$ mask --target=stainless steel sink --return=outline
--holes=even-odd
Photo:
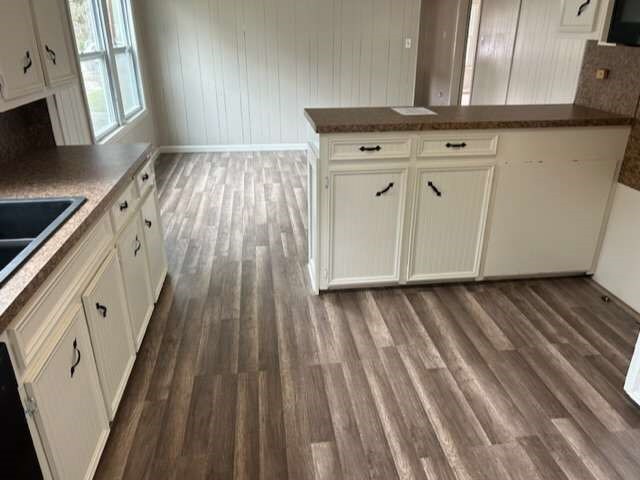
[[[4,283],[41,245],[75,213],[86,200],[82,197],[66,197],[64,198],[21,199],[0,199],[0,286]]]

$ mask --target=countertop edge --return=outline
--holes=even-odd
[[[64,241],[56,251],[42,267],[38,273],[29,281],[0,314],[0,335],[4,333],[18,315],[29,303],[46,281],[68,254],[84,236],[87,232],[91,230],[103,216],[108,209],[108,207],[122,190],[127,182],[127,179],[131,180],[149,158],[153,148],[149,143],[146,148],[123,174],[107,194],[103,196],[98,203],[82,222]]]

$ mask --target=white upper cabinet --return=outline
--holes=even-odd
[[[39,39],[40,51],[48,84],[53,85],[72,79],[74,75],[74,71],[68,35],[69,27],[66,19],[65,8],[61,0],[35,0],[32,2]]]
[[[148,195],[141,207],[141,212],[148,259],[151,285],[153,296],[153,300],[156,301],[162,288],[167,272],[167,260],[165,252],[163,234],[157,202],[156,192],[153,189]]]
[[[393,168],[377,167],[372,169],[360,170],[336,171],[331,173],[330,228],[330,261],[329,286],[344,286],[387,283],[399,280],[402,227],[404,219],[405,189],[407,172],[405,168]]]
[[[38,92],[44,89],[45,85],[29,2],[25,0],[0,0],[0,93],[3,100],[11,100]]]
[[[483,236],[490,195],[493,166],[470,166],[472,167],[418,168],[417,177],[408,273],[408,281],[419,281],[447,279],[475,278],[479,272]]]
[[[140,347],[150,318],[153,310],[154,303],[152,298],[145,241],[143,232],[140,223],[140,219],[137,214],[124,229],[118,242],[118,253],[121,265],[130,317],[136,349]]]
[[[35,376],[25,379],[24,387],[27,394],[35,403],[35,419],[54,478],[62,480],[82,480],[92,477],[108,435],[109,426],[92,352],[92,348],[82,308],[79,304],[74,304],[66,315],[66,330]]]
[[[114,418],[135,360],[135,349],[124,291],[121,271],[116,255],[112,253],[101,268],[83,296],[83,302],[103,392],[110,419]]]

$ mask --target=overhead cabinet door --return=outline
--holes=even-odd
[[[111,254],[105,262],[92,283],[83,296],[83,302],[87,318],[95,356],[101,383],[110,419],[114,417],[135,359],[135,349],[123,286],[122,276],[116,254]]]
[[[34,93],[44,88],[44,80],[32,20],[29,2],[25,0],[0,0],[0,93],[5,100],[10,100]]]
[[[472,278],[478,276],[484,229],[488,207],[493,167],[459,168],[435,169],[430,168],[418,169],[410,255],[409,256],[409,281],[421,281],[441,279],[457,279]]]
[[[39,432],[56,479],[77,480],[91,478],[106,440],[109,427],[105,407],[101,393],[89,336],[82,308],[78,303],[71,314],[73,319],[63,336],[47,359],[38,374],[34,378],[25,380],[25,390],[35,401],[37,408],[35,416]]]
[[[337,171],[331,173],[330,228],[330,269],[329,286],[386,283],[399,281],[400,253],[405,200],[406,169],[378,169],[362,171]]]
[[[40,49],[49,84],[56,84],[74,77],[71,58],[66,33],[68,27],[65,18],[64,6],[61,0],[36,0],[32,2],[40,41]]]

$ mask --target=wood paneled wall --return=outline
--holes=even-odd
[[[420,0],[135,0],[141,17],[140,31],[146,46],[160,143],[172,145],[208,145],[296,143],[306,141],[306,131],[303,108],[315,106],[409,105],[413,102],[420,9]],[[412,49],[405,48],[405,38],[412,38]]]
[[[575,96],[586,40],[599,37],[605,14],[607,2],[603,0],[599,2],[599,19],[593,33],[559,33],[562,2],[558,0],[484,0],[481,23],[477,65],[472,96],[472,104],[526,104],[571,103]]]

